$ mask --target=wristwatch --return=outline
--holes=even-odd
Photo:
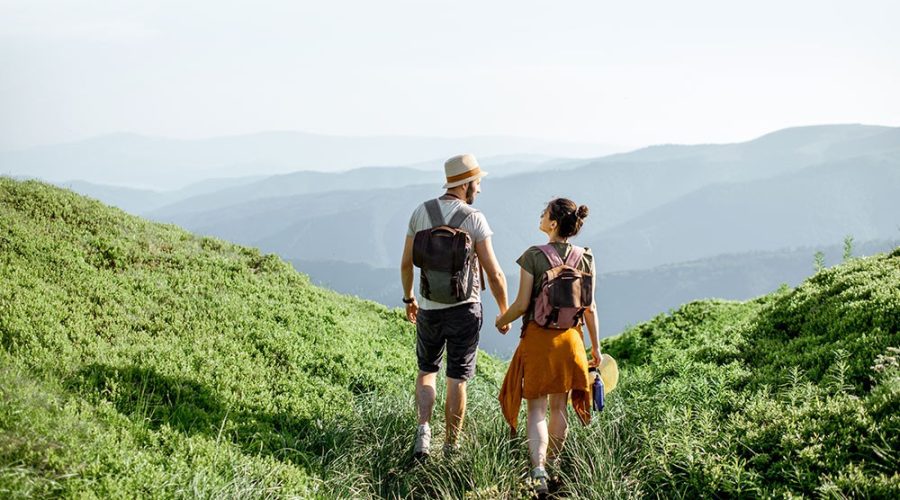
[[[415,296],[408,298],[403,298],[402,301],[405,304],[410,304],[416,301]]]

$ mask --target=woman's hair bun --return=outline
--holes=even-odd
[[[579,206],[576,212],[578,218],[580,219],[584,219],[588,216],[589,212],[588,206],[582,205],[580,206]]]

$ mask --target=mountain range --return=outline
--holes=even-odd
[[[578,241],[598,253],[607,272],[651,267],[738,251],[775,250],[792,246],[829,245],[851,233],[861,240],[896,237],[899,210],[900,134],[894,128],[850,125],[786,129],[749,142],[729,145],[663,146],[592,160],[553,161],[531,165],[532,171],[485,180],[476,205],[487,217],[494,231],[494,245],[501,263],[509,269],[522,250],[540,238],[536,223],[545,202],[556,196],[566,196],[592,209]],[[440,180],[398,187],[359,189],[351,182],[290,183],[290,176],[277,181],[265,180],[246,186],[190,199],[145,214],[155,220],[173,222],[194,231],[260,247],[291,259],[344,261],[389,268],[398,264],[405,226],[413,207],[425,199],[440,195]],[[310,239],[334,241],[335,245],[307,245]],[[398,182],[411,177],[398,169]],[[266,184],[280,185],[276,191]]]
[[[466,151],[474,152],[481,157],[504,155],[542,155],[574,157],[591,157],[612,152],[613,147],[591,144],[581,144],[502,136],[480,136],[460,138],[407,137],[399,136],[347,137],[295,132],[265,132],[255,134],[188,140],[151,137],[128,133],[113,134],[76,142],[35,147],[23,150],[0,152],[0,174],[33,177],[55,182],[81,180],[97,184],[109,184],[157,190],[172,190],[210,178],[270,175],[306,170],[332,172],[367,166],[404,165],[429,161],[439,165],[443,158]]]

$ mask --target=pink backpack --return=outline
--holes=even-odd
[[[565,262],[563,262],[557,250],[551,245],[547,244],[538,247],[549,260],[551,267],[544,275],[544,279],[537,297],[534,302],[534,319],[541,327],[556,329],[567,329],[579,326],[585,309],[591,306],[593,298],[592,277],[589,273],[584,273],[576,268],[584,253],[584,248],[573,246]]]

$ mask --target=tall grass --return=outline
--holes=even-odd
[[[433,454],[422,464],[412,458],[412,447],[416,421],[412,395],[379,396],[369,395],[358,400],[356,416],[348,432],[354,436],[328,466],[324,490],[328,496],[362,498],[531,498],[532,491],[526,479],[530,468],[524,431],[514,438],[510,437],[509,429],[499,410],[496,384],[489,380],[476,380],[471,385],[468,410],[459,452],[447,457],[440,451],[443,441],[442,412],[436,412],[432,427],[434,433]],[[632,498],[640,496],[640,485],[633,468],[637,457],[629,437],[622,433],[623,405],[612,397],[611,403],[603,413],[596,414],[592,424],[583,428],[573,417],[568,441],[559,466],[551,470],[555,494],[575,498]]]

